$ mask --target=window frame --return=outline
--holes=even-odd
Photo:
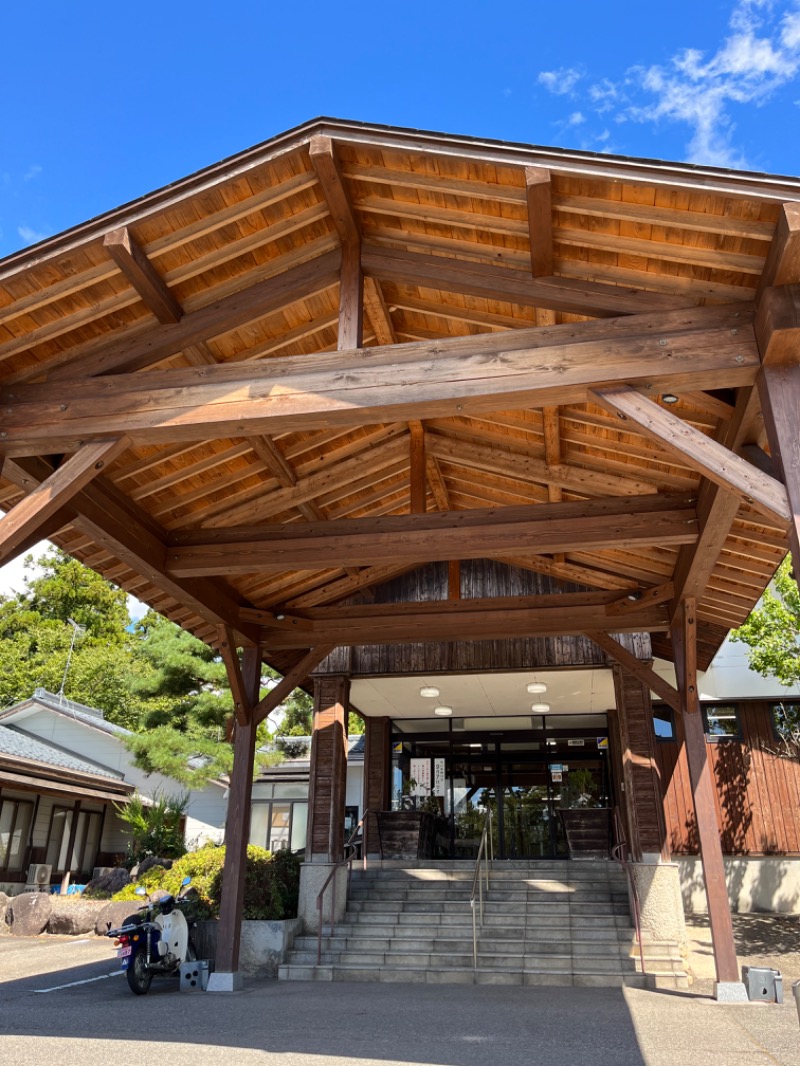
[[[674,743],[677,739],[676,715],[674,709],[665,704],[652,705],[653,719],[653,729],[655,740],[659,743]],[[661,720],[669,722],[671,729],[671,734],[668,736],[659,735],[656,730],[655,725],[656,714]]]
[[[741,742],[743,738],[741,718],[739,705],[735,703],[716,703],[705,703],[701,705],[704,732],[708,743],[715,743],[732,741]],[[709,713],[713,713],[715,709],[722,710],[729,710],[733,712],[732,716],[735,723],[735,733],[712,733],[709,728]]]

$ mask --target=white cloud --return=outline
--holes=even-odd
[[[652,123],[669,122],[685,125],[690,132],[685,151],[688,162],[740,168],[749,166],[743,152],[734,142],[736,109],[761,106],[780,88],[793,82],[800,74],[800,0],[737,0],[730,14],[728,30],[716,49],[704,51],[689,44],[666,62],[630,68],[619,78],[602,77],[589,83],[585,91],[586,107],[572,114],[603,116],[603,121]],[[577,96],[576,87],[584,72],[572,68],[540,73],[539,82],[555,93]],[[591,131],[588,123],[581,128],[606,151],[610,140],[603,133]],[[572,115],[564,124],[572,125]]]
[[[560,68],[556,70],[539,72],[538,81],[550,92],[556,95],[564,95],[571,94],[578,82],[583,76],[583,72],[577,68]]]
[[[18,236],[27,244],[34,244],[46,238],[50,234],[38,231],[24,224],[20,224],[17,228]]]
[[[42,540],[27,552],[0,568],[0,595],[7,596],[15,593],[24,591],[26,577],[30,578],[35,576],[41,571],[36,567],[25,569],[25,560],[30,554],[35,558],[39,558],[52,546],[49,542]]]
[[[571,126],[576,126],[585,123],[586,119],[582,112],[576,111],[571,114],[566,123]]]
[[[37,164],[32,164],[23,176],[22,181],[27,182],[32,180],[42,173],[43,169],[41,165]]]

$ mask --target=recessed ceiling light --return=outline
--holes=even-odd
[[[440,690],[433,686],[422,686],[419,691],[420,696],[427,698],[436,698],[440,695]]]
[[[540,682],[533,682],[527,685],[527,692],[530,694],[544,694],[547,690],[547,684]]]
[[[534,713],[546,713],[550,711],[550,704],[543,702],[539,702],[531,705],[531,711]]]
[[[451,707],[445,706],[437,706],[434,710],[434,714],[439,716],[446,717],[451,716],[453,712]]]

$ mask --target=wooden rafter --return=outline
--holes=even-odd
[[[61,508],[61,514],[69,518],[74,529],[82,533],[175,600],[189,607],[200,617],[215,626],[230,624],[249,643],[255,643],[257,635],[248,627],[240,623],[239,612],[241,605],[228,587],[209,579],[175,580],[164,573],[165,535],[162,529],[127,500],[113,487],[97,478],[72,496],[72,500]],[[45,460],[37,458],[16,459],[12,464],[19,472],[18,480],[26,479],[32,490],[53,474],[53,468]]]
[[[175,324],[183,317],[183,310],[173,296],[164,282],[127,228],[122,227],[108,233],[104,239],[104,246],[123,274],[139,295],[144,303],[162,324]]]
[[[613,659],[636,677],[674,710],[679,713],[681,707],[679,694],[677,690],[653,670],[651,665],[638,658],[610,635],[599,633],[585,634]]]
[[[306,680],[308,676],[334,649],[336,645],[332,643],[319,645],[311,648],[284,676],[256,706],[253,711],[253,719],[256,726],[263,721],[300,685]]]
[[[779,482],[645,396],[632,389],[593,390],[593,397],[597,403],[635,425],[638,429],[670,451],[676,453],[707,478],[782,523],[788,523],[790,514],[785,487]]]
[[[60,526],[65,516],[59,513],[66,504],[125,450],[128,442],[123,438],[86,444],[64,462],[0,519],[0,564],[8,562],[28,545],[32,537],[38,539],[44,535],[43,528],[58,513]]]
[[[527,216],[531,254],[531,268],[534,277],[549,277],[553,275],[553,238],[550,171],[546,168],[534,167],[525,167]]]

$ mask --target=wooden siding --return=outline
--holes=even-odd
[[[738,703],[742,739],[707,742],[707,751],[714,776],[718,823],[724,853],[730,855],[800,854],[800,762],[774,754],[777,744],[772,727],[771,702],[754,701]],[[669,847],[673,854],[696,854],[698,850],[693,806],[685,753],[681,752],[679,740],[656,742],[656,758],[661,777]]]
[[[339,676],[316,679],[310,776],[309,823],[307,838],[307,850],[311,861],[337,862],[342,858],[344,839],[344,814],[346,785],[347,752],[345,724],[348,706],[349,680]]]
[[[370,855],[380,853],[377,818],[376,812],[389,809],[390,802],[391,770],[390,745],[391,741],[391,719],[387,717],[365,718],[365,748],[363,810],[369,811],[364,834],[364,853]]]
[[[592,640],[584,637],[565,636],[395,645],[366,645],[338,648],[320,664],[318,672],[328,674],[344,673],[354,676],[472,672],[486,670],[514,670],[608,665],[606,655]],[[548,576],[494,560],[464,560],[460,567],[460,591],[463,598],[541,595],[584,591],[586,587],[556,580]],[[343,602],[405,603],[444,600],[448,598],[448,562],[436,562],[413,570],[370,590],[372,595],[360,594]],[[620,634],[618,640],[640,659],[650,658],[650,642],[647,634]]]

